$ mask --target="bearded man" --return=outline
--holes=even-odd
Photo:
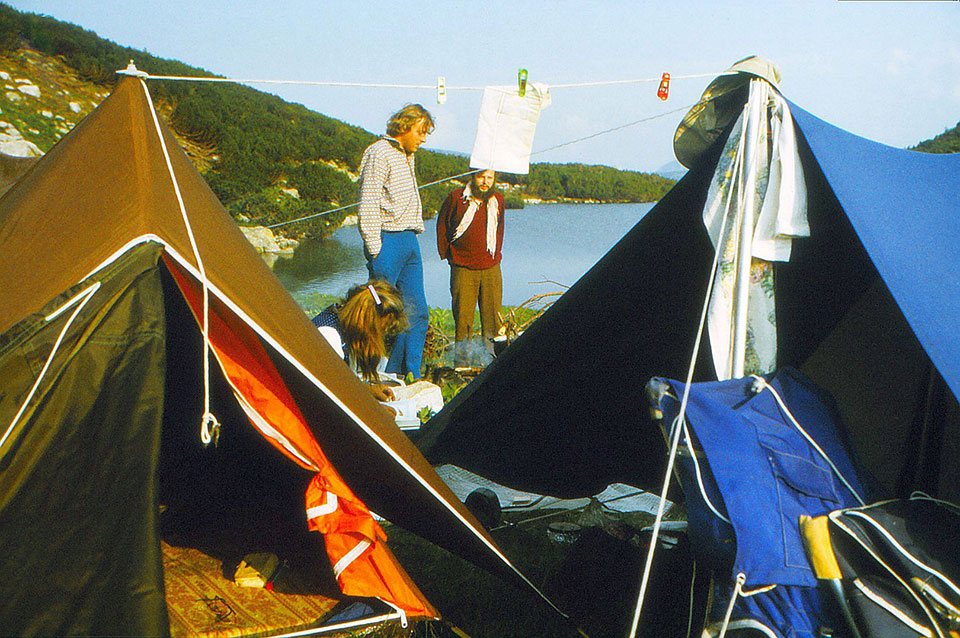
[[[496,188],[496,171],[483,170],[474,174],[468,184],[451,192],[445,201],[437,217],[437,244],[440,257],[448,262],[451,270],[450,287],[455,328],[454,365],[466,365],[470,358],[468,343],[476,309],[479,303],[481,331],[485,352],[492,356],[493,348],[492,338],[496,336],[500,327],[499,312],[502,300],[502,278],[500,266],[504,227],[503,221],[504,197]]]

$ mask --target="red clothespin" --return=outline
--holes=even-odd
[[[518,83],[519,97],[524,97],[527,83],[528,71],[524,68],[520,68],[518,71]]]
[[[658,90],[657,95],[660,99],[664,101],[668,99],[669,92],[669,88],[670,74],[665,72],[662,75],[661,81]]]

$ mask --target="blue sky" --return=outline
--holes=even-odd
[[[77,24],[119,43],[231,77],[433,85],[441,74],[448,85],[483,86],[515,83],[518,67],[527,67],[530,80],[551,84],[591,82],[719,73],[743,57],[756,53],[780,65],[782,92],[790,99],[824,119],[860,135],[901,148],[936,135],[960,122],[960,2],[953,0],[654,1],[618,0],[471,2],[421,0],[417,2],[294,0],[277,2],[153,0],[5,0],[17,9],[44,14]],[[446,105],[436,105],[435,90],[258,86],[328,115],[380,133],[389,114],[406,102],[421,102],[435,114],[439,126],[425,146],[468,153],[472,148],[481,93],[473,91],[450,91]],[[608,87],[552,89],[553,104],[542,113],[533,151],[690,105],[698,99],[710,78],[674,80],[668,102],[656,98],[657,82]],[[535,161],[594,163],[638,170],[655,170],[673,159],[671,137],[683,113],[675,113],[619,131],[536,155]]]

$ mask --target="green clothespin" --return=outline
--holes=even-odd
[[[526,68],[520,68],[518,71],[518,77],[519,97],[525,97],[526,86],[528,73]]]

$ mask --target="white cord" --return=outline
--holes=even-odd
[[[693,462],[698,486],[702,497],[707,505],[714,515],[726,522],[732,526],[732,521],[721,513],[719,511],[717,507],[715,507],[706,491],[702,478],[700,466],[693,448],[687,422],[685,417],[683,423],[684,432],[689,452]]]
[[[679,108],[643,118],[594,133],[586,136],[533,152],[529,155],[533,156],[537,155],[566,146],[630,127],[642,123],[670,115],[679,112],[688,110],[696,104],[690,104]]]
[[[48,322],[56,318],[72,305],[79,303],[61,330],[38,376],[13,419],[0,440],[0,449],[1,449],[22,416],[49,368],[67,332],[75,319],[102,284],[98,281],[93,284],[68,301],[60,308],[43,319]]]
[[[156,75],[139,73],[138,77],[147,80],[159,80],[188,81],[216,83],[257,84],[268,84],[314,86],[365,88],[425,89],[432,90],[437,89],[437,84],[406,84],[296,80],[227,78],[221,77],[179,76]],[[575,83],[547,84],[550,89],[561,88],[575,88],[661,82],[661,77],[630,79]],[[714,77],[721,74],[717,72],[709,73],[671,76],[670,81]],[[444,85],[447,91],[455,90],[478,91],[497,87],[485,86],[456,86]]]
[[[721,627],[718,638],[724,638],[732,614],[733,608],[739,596],[746,579],[745,574],[741,572],[736,576],[736,584],[727,608]]]
[[[756,375],[751,375],[760,385],[761,389],[766,389],[770,390],[779,406],[790,421],[807,441],[819,454],[828,464],[834,473],[841,482],[861,505],[866,505],[864,500],[842,474],[830,458],[816,442],[802,427],[797,421],[776,390],[760,376]]]
[[[688,619],[686,638],[690,638],[692,628],[694,608],[695,589],[696,579],[696,570],[697,564],[695,559],[692,563],[692,571],[691,582],[689,592]]]
[[[701,342],[721,251],[718,248],[715,252],[695,340],[678,413],[671,430],[671,443],[667,467],[661,492],[660,501],[653,528],[651,541],[648,550],[637,603],[631,627],[630,638],[635,638],[638,629],[640,616],[651,571],[652,563],[664,512],[664,506],[675,461],[681,430],[678,424],[684,421],[694,372]],[[720,234],[729,220],[729,207],[725,212]]]
[[[201,439],[205,447],[212,442],[216,444],[219,436],[220,424],[210,410],[210,371],[209,358],[211,347],[209,335],[209,296],[208,283],[204,267],[180,190],[163,135],[149,91],[141,76],[141,85],[145,94],[174,190],[179,207],[196,261],[201,280],[203,303],[202,330],[204,342],[203,363],[204,387],[204,409],[201,426]]]
[[[360,202],[353,202],[353,203],[306,216],[273,224],[265,227],[270,229],[289,224],[314,218],[358,206]],[[466,172],[440,179],[417,187],[419,190],[448,181],[479,172],[484,169],[473,169]]]
[[[408,621],[406,613],[404,610],[390,602],[381,598],[377,598],[392,608],[400,615],[401,628],[408,628]]]

